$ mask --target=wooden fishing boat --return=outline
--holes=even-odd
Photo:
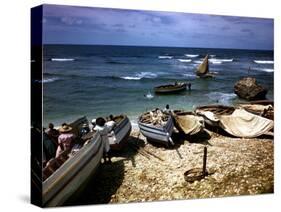
[[[128,138],[131,132],[132,127],[129,118],[125,115],[121,115],[113,117],[113,120],[116,124],[113,129],[113,133],[111,133],[109,137],[110,149],[114,150],[118,150],[117,151],[122,149],[126,146],[128,142]]]
[[[200,106],[195,109],[195,113],[198,115],[202,116],[204,119],[206,124],[213,127],[218,127],[219,125],[219,120],[218,115],[229,115],[233,113],[235,109],[234,107],[221,105],[209,105],[205,106]]]
[[[151,113],[155,113],[155,111],[151,111],[143,114],[139,117],[138,121],[138,125],[140,129],[140,131],[147,139],[149,141],[155,142],[163,144],[168,147],[170,144],[174,145],[173,141],[171,137],[173,131],[174,125],[172,116],[169,114],[162,113],[163,115],[163,119],[162,117],[161,123],[157,123],[157,124],[152,121]]]
[[[77,151],[74,155],[69,154],[69,150],[66,150],[59,155],[59,157],[50,160],[47,165],[43,170],[43,207],[50,207],[63,205],[63,203],[76,193],[81,187],[96,171],[99,166],[101,159],[103,155],[103,144],[99,133],[92,133],[90,137],[84,144],[79,151]],[[88,123],[87,119],[83,117],[70,124],[73,128],[73,132],[78,136],[83,123]]]
[[[272,130],[274,126],[274,122],[272,120],[253,114],[248,112],[242,108],[237,108],[232,114],[226,115],[218,115],[218,117],[220,121],[219,123],[220,127],[230,134],[236,137],[240,137],[249,138],[257,137],[264,134],[270,135],[274,135],[270,131]]]
[[[176,111],[174,111],[173,115],[175,126],[179,131],[187,135],[194,135],[198,133],[203,131],[204,127],[204,121],[203,117],[199,116],[192,112]]]
[[[154,88],[154,92],[158,94],[165,94],[178,93],[186,90],[186,83],[177,83],[173,84],[168,84],[155,87]]]
[[[195,72],[198,77],[203,78],[211,78],[215,76],[215,73],[213,72],[209,72],[209,58],[208,54],[207,54],[200,65],[197,68]]]
[[[264,117],[269,119],[274,120],[274,102],[269,100],[261,100],[257,101],[253,101],[245,103],[242,103],[238,104],[238,106],[243,108],[247,111],[254,114]]]

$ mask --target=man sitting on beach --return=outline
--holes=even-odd
[[[56,157],[60,156],[58,155],[65,150],[69,150],[73,147],[76,136],[70,131],[72,131],[72,127],[71,127],[65,123],[64,122],[60,128],[59,127],[59,132],[61,133],[59,137],[58,138],[58,145],[59,145],[57,149],[56,156]]]
[[[106,122],[104,118],[100,117],[96,119],[96,125],[94,129],[94,130],[99,132],[101,136],[102,140],[102,141],[104,144],[104,150],[103,157],[105,164],[108,161],[106,160],[107,158],[109,163],[111,163],[111,159],[109,154],[110,148],[109,140],[108,137],[108,133],[110,132],[109,128],[105,125]]]

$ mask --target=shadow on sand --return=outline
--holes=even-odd
[[[111,199],[112,195],[114,195],[119,187],[121,186],[124,178],[124,161],[130,160],[132,164],[135,168],[135,159],[136,151],[131,148],[129,144],[121,151],[115,152],[111,152],[112,159],[113,163],[101,163],[101,164],[97,172],[86,184],[83,189],[82,189],[74,196],[63,205],[67,206],[80,205],[99,204],[109,203]],[[138,138],[130,136],[128,139],[129,143],[137,143],[140,145],[144,145],[144,141]],[[120,160],[116,160],[116,157],[120,158]]]

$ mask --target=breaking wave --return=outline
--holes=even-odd
[[[60,80],[60,78],[56,77],[52,78],[46,78],[42,80],[35,80],[36,83],[49,83],[54,82],[58,80]]]
[[[216,92],[212,92],[208,94],[205,95],[207,95],[209,99],[216,101],[218,103],[226,105],[230,104],[230,101],[235,98],[236,98],[236,94],[232,93],[228,93]]]
[[[51,61],[64,62],[73,61],[76,59],[72,58],[51,58]]]
[[[192,61],[191,59],[178,59],[178,61],[186,63],[188,63]]]
[[[199,56],[198,54],[185,54],[186,57],[195,58]]]
[[[134,76],[127,76],[119,77],[126,80],[139,80],[143,78],[150,78],[148,79],[156,78],[158,75],[156,73],[148,72],[140,72],[142,73],[138,73]]]
[[[260,64],[274,64],[274,61],[268,60],[254,60],[255,63]]]
[[[172,56],[158,56],[159,59],[172,59],[174,57]]]
[[[256,70],[270,73],[274,72],[274,69],[266,68],[256,68]]]

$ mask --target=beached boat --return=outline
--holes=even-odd
[[[247,111],[254,114],[267,118],[273,120],[274,118],[274,102],[269,100],[264,100],[260,101],[254,101],[246,103],[242,103],[238,104],[238,106],[243,108]]]
[[[181,92],[186,90],[186,83],[176,83],[174,84],[168,84],[155,87],[154,88],[154,92],[158,94],[165,94],[176,93]]]
[[[149,141],[161,143],[167,146],[168,148],[169,144],[170,144],[174,145],[173,141],[171,137],[173,131],[174,125],[172,116],[170,114],[166,114],[162,112],[161,113],[161,118],[160,122],[157,116],[155,120],[153,120],[156,112],[157,114],[157,110],[154,111],[146,112],[139,117],[138,124],[140,131],[147,139]]]
[[[116,151],[123,149],[127,144],[129,135],[130,135],[132,127],[129,118],[125,115],[121,115],[113,117],[113,122],[114,120],[116,124],[113,129],[113,133],[111,133],[109,137],[110,149],[114,150],[118,150]]]
[[[174,111],[173,115],[175,126],[179,131],[187,135],[194,135],[198,133],[203,131],[204,127],[204,121],[203,117],[199,116],[192,112],[176,111]]]
[[[232,114],[226,115],[218,115],[218,117],[220,121],[219,123],[220,127],[230,134],[236,137],[243,137],[248,138],[257,137],[264,134],[268,134],[273,135],[270,131],[272,130],[274,126],[274,122],[272,120],[253,114],[248,112],[242,108],[238,108],[240,109],[235,109],[235,110]]]
[[[55,159],[51,159],[43,170],[43,206],[48,207],[63,205],[63,203],[75,194],[81,187],[96,171],[99,166],[101,159],[103,155],[103,144],[99,133],[93,133],[89,139],[85,143],[79,151],[74,154],[70,155],[70,152],[66,150],[60,154],[60,156]],[[88,123],[87,119],[84,117],[70,124],[73,129],[73,133],[78,134],[81,128],[83,123]]]
[[[217,116],[220,115],[229,115],[233,113],[235,109],[234,107],[221,105],[208,105],[204,106],[200,106],[195,109],[195,113],[198,115],[202,116],[207,124],[213,127],[218,127],[219,125],[219,120]]]

